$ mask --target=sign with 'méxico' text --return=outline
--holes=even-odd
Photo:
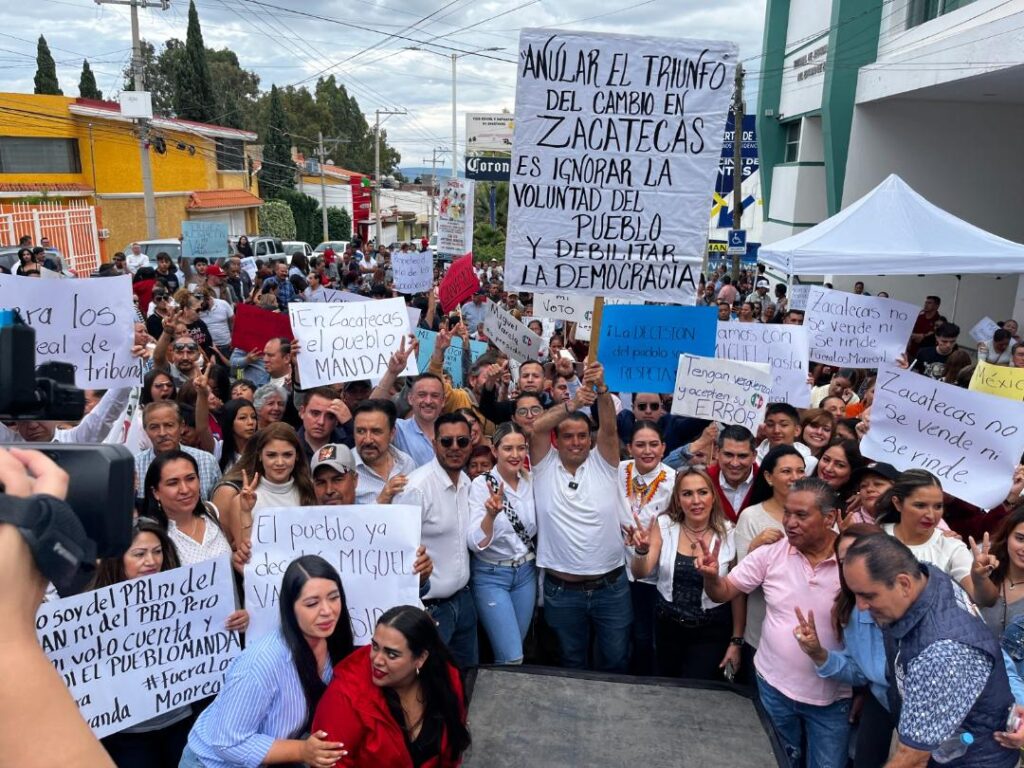
[[[362,379],[379,379],[386,371],[391,354],[399,349],[403,338],[410,333],[409,316],[404,302],[398,298],[376,301],[335,304],[293,303],[289,305],[291,326],[300,350],[298,362],[302,384],[305,388]],[[418,371],[415,357],[411,355],[402,375],[415,375]]]
[[[1024,369],[991,364],[983,360],[978,362],[969,384],[969,389],[975,391],[982,392],[1013,400],[1024,401]]]
[[[0,308],[17,310],[25,323],[36,330],[36,365],[46,362],[65,362],[75,365],[75,385],[83,389],[134,386],[142,383],[142,362],[130,355],[134,334],[135,313],[130,276],[89,279],[42,280],[38,278],[0,274]]]
[[[535,333],[498,303],[487,300],[488,311],[484,323],[484,331],[487,337],[496,347],[504,352],[513,360],[519,362],[539,359],[544,343],[540,336]]]
[[[520,35],[513,156],[506,245],[506,285],[519,290],[621,296],[692,304],[707,238],[709,197],[713,193],[733,83],[737,48],[731,43],[586,33],[547,29],[524,29]]]
[[[252,534],[252,556],[245,569],[246,607],[251,616],[247,638],[256,639],[278,626],[279,592],[283,576],[290,562],[303,555],[317,554],[336,568],[341,576],[356,645],[368,645],[377,620],[386,610],[397,605],[419,605],[419,578],[412,571],[420,537],[421,509],[415,506],[397,504],[278,508],[256,510]]]
[[[810,407],[810,386],[807,382],[808,368],[808,342],[807,329],[803,326],[719,321],[717,327],[716,358],[756,363],[769,363],[772,374],[772,384],[768,402],[786,402],[798,408]]]
[[[891,464],[901,470],[922,468],[937,476],[946,492],[986,510],[1002,502],[1010,489],[1014,470],[1024,449],[1024,404],[942,383],[907,370],[882,365],[878,370],[870,429],[860,444],[863,455]]]
[[[604,307],[600,330],[599,359],[604,366],[605,383],[611,390],[627,392],[670,393],[674,391],[680,354],[690,354],[708,357],[714,356],[717,311],[714,307],[618,305]]]
[[[677,376],[671,413],[745,427],[755,433],[763,420],[771,388],[770,366],[766,364],[738,362],[683,354],[679,356]]]
[[[810,359],[817,362],[854,368],[873,368],[896,361],[904,352],[919,311],[915,305],[890,299],[842,292],[814,286],[809,292],[804,325],[808,328]]]
[[[238,634],[225,629],[225,621],[235,609],[234,584],[229,558],[224,557],[131,580],[41,605],[36,615],[36,632],[42,648],[76,700],[81,714],[99,739],[219,692],[225,671],[241,650]]]

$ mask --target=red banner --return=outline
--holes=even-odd
[[[232,344],[235,348],[248,352],[255,349],[262,351],[267,341],[280,337],[294,339],[288,315],[259,308],[248,304],[241,303],[236,305],[232,338]]]
[[[473,257],[471,251],[453,262],[439,285],[438,294],[443,312],[449,312],[468,300],[481,286],[473,267]]]

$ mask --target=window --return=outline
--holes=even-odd
[[[968,5],[975,0],[909,0],[908,6],[907,29],[912,28]]]
[[[799,156],[799,151],[801,128],[801,121],[798,119],[786,124],[786,132],[785,153],[784,162],[788,163],[797,161]]]
[[[216,138],[216,158],[218,171],[245,171],[244,141],[239,140]]]
[[[0,173],[41,173],[72,174],[81,172],[81,164],[77,139],[12,137],[0,137]]]

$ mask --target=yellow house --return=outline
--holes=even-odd
[[[118,103],[60,96],[0,93],[0,199],[42,195],[48,199],[79,198],[96,206],[101,219],[101,235],[105,236],[107,256],[133,241],[147,239],[137,125],[134,120],[122,116]],[[257,140],[254,133],[221,126],[157,117],[150,122],[150,153],[159,238],[178,238],[183,220],[215,220],[227,222],[231,235],[257,232],[256,211],[262,201],[254,192],[255,182],[246,154],[246,144]]]

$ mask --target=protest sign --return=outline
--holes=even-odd
[[[994,365],[982,360],[978,362],[969,384],[969,389],[1013,400],[1024,401],[1024,369],[998,365]]]
[[[467,253],[466,255],[454,261],[446,272],[438,287],[438,298],[443,311],[448,312],[453,311],[470,298],[480,287],[480,283],[473,267],[472,253]]]
[[[228,224],[224,222],[210,221],[182,221],[181,225],[182,239],[182,256],[186,258],[204,257],[211,261],[227,256],[229,248]]]
[[[36,365],[48,362],[66,362],[75,366],[75,385],[83,389],[134,386],[142,383],[142,362],[131,355],[134,333],[135,314],[130,275],[91,280],[74,279],[43,281],[37,278],[0,274],[0,308],[16,310],[24,322],[35,329]],[[18,364],[31,362],[18,360]]]
[[[664,393],[671,393],[675,385],[679,356],[685,353],[709,357],[714,356],[717,310],[712,307],[656,306],[604,306],[600,330],[599,359],[604,365],[606,386],[615,391]]]
[[[437,254],[453,258],[460,257],[472,251],[473,226],[475,201],[473,181],[459,178],[446,178],[441,183],[437,225]]]
[[[809,293],[804,325],[809,331],[809,356],[812,361],[851,368],[873,368],[895,361],[905,350],[920,308],[914,305],[890,299],[849,293],[813,286]]]
[[[561,294],[534,294],[533,311],[539,317],[575,322],[580,324],[590,325],[593,313],[594,300],[590,297]]]
[[[958,388],[903,369],[883,365],[878,369],[870,429],[861,443],[862,455],[889,463],[902,470],[920,467],[939,477],[945,491],[969,503],[988,509],[1002,502],[1010,489],[1013,473],[1024,448],[1024,404]]]
[[[260,308],[253,305],[241,303],[235,306],[235,317],[233,326],[231,344],[236,348],[247,352],[255,349],[261,352],[271,338],[294,338],[288,315]]]
[[[419,605],[419,579],[412,569],[420,539],[421,509],[416,506],[393,504],[261,509],[255,512],[252,533],[252,556],[245,568],[245,605],[251,616],[246,640],[253,641],[278,625],[279,590],[284,572],[295,557],[318,554],[338,570],[343,583],[356,646],[368,644],[377,620],[388,608],[404,604]]]
[[[505,287],[532,292],[560,292],[592,296],[614,295],[692,304],[703,255],[707,247],[708,199],[714,190],[732,89],[737,48],[730,43],[590,33],[545,29],[524,29],[520,34],[513,156],[506,245]]]
[[[742,426],[755,433],[762,422],[771,389],[771,370],[768,364],[741,362],[683,354],[678,357],[678,367],[671,412],[675,414]]]
[[[433,256],[431,250],[419,251],[411,251],[407,252],[397,251],[392,255],[392,264],[395,289],[401,293],[412,294],[428,291],[433,287]]]
[[[452,383],[454,387],[464,387],[463,366],[462,338],[453,336],[451,344],[445,352],[443,367],[452,376]],[[417,358],[418,367],[421,372],[427,370],[435,347],[438,334],[423,328],[415,327],[415,335],[419,343]],[[470,340],[470,357],[473,362],[486,352],[488,347],[487,342]]]
[[[331,304],[309,303],[293,303],[289,305],[289,314],[299,351],[298,363],[302,384],[306,388],[363,379],[377,379],[385,374],[391,354],[399,349],[401,342],[411,331],[408,312],[402,299],[395,298],[378,301]],[[402,375],[415,375],[418,371],[415,357],[411,356]]]
[[[491,343],[504,352],[514,361],[538,360],[545,342],[498,303],[488,300],[487,305],[488,310],[484,323],[484,332]]]
[[[256,260],[255,257],[244,257],[240,259],[240,267],[251,279],[255,280],[257,272]]]
[[[807,329],[802,326],[718,321],[717,326],[716,357],[736,361],[770,364],[773,384],[767,402],[786,402],[798,408],[810,407],[810,386],[807,382],[808,370],[808,340]]]
[[[790,284],[787,289],[788,309],[802,311],[806,311],[806,308],[810,291],[813,286],[809,284]]]
[[[986,316],[971,328],[969,334],[977,343],[989,343],[993,338],[995,331],[999,329],[998,324],[990,318]]]
[[[224,629],[227,618],[235,609],[234,584],[229,557],[223,557],[123,582],[59,600],[43,603],[36,615],[36,630],[40,645],[74,697],[81,714],[98,739],[204,698],[218,694],[226,669],[241,650],[238,634]]]

